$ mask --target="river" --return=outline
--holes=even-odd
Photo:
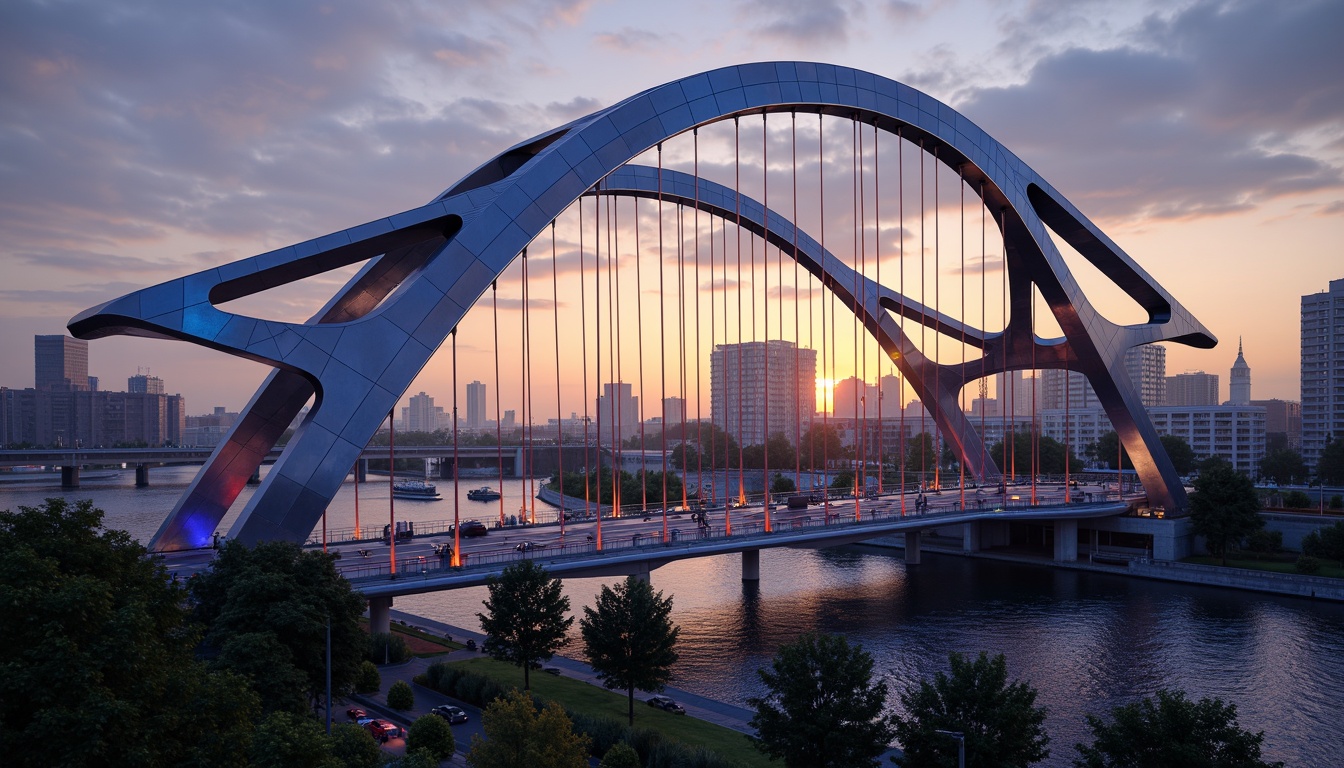
[[[1264,756],[1295,766],[1337,766],[1344,751],[1344,732],[1337,726],[1344,707],[1344,605],[1020,564],[928,554],[921,565],[907,568],[899,553],[867,546],[832,550],[763,550],[759,586],[741,583],[739,557],[725,556],[675,562],[652,573],[653,586],[674,597],[674,620],[682,627],[675,686],[738,705],[762,691],[755,669],[767,665],[776,647],[806,631],[842,633],[868,650],[893,690],[889,706],[900,708],[894,691],[947,668],[948,651],[1004,653],[1011,676],[1039,689],[1038,703],[1047,707],[1051,755],[1042,765],[1069,766],[1076,742],[1089,740],[1084,717],[1150,694],[1163,686],[1183,689],[1192,697],[1215,696],[1237,705],[1241,726],[1266,732]],[[36,504],[49,495],[91,499],[107,512],[106,522],[147,541],[196,469],[154,469],[152,488],[136,489],[129,471],[70,492],[43,485],[0,485],[0,509]],[[397,599],[396,608],[457,625],[473,627],[486,592],[483,587]],[[388,509],[385,478],[360,487],[362,525],[386,522]],[[396,502],[397,518],[427,521],[452,517],[452,502]],[[353,526],[353,484],[347,484],[332,503],[331,528]],[[609,580],[570,579],[565,588],[577,612]],[[487,480],[463,482],[461,516],[488,519],[499,515],[499,505],[465,501],[465,492]],[[505,480],[505,512],[517,511],[523,494],[523,481]],[[235,515],[251,492],[248,488],[230,515]]]

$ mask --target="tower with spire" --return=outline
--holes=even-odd
[[[1230,371],[1229,394],[1230,398],[1227,404],[1234,405],[1250,405],[1251,397],[1251,368],[1244,359],[1242,341],[1239,336],[1238,355]]]

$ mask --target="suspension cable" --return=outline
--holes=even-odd
[[[833,379],[834,370],[832,357],[829,372],[827,368],[827,349],[830,344],[826,324],[826,260],[829,254],[826,249],[825,230],[824,115],[819,112],[818,155],[819,200],[820,222],[819,226],[821,258],[821,273],[819,279],[822,290],[821,323],[823,378],[829,383],[829,392],[823,390],[823,426],[822,431],[823,463],[823,505],[825,522],[829,524],[830,519],[829,508],[830,487],[828,450],[829,446],[828,412],[834,408],[835,383]]]
[[[497,280],[491,284],[492,298],[492,314],[495,351],[494,358],[496,401],[497,453],[499,492],[500,496],[499,515],[499,526],[504,526],[503,468],[502,449],[502,424],[499,361],[500,354],[498,317]]]
[[[926,259],[925,162],[924,141],[921,137],[920,144],[920,299],[920,352],[924,360],[928,362],[926,333],[927,327],[927,311],[925,266]],[[921,456],[920,465],[920,491],[921,495],[926,484],[927,470],[927,449],[931,441],[927,432],[926,417],[928,411],[923,395],[921,398],[919,447]],[[921,379],[924,391],[928,392],[927,365]]]
[[[645,461],[646,451],[646,438],[643,411],[647,391],[645,387],[642,318],[642,278],[641,274],[642,248],[638,207],[639,200],[636,196],[632,201],[635,209],[634,222],[636,261],[636,286],[638,371],[641,408],[639,429],[641,458],[640,462],[641,512],[647,514],[647,469]],[[661,261],[661,200],[659,206],[660,257]],[[659,157],[661,162],[661,144]],[[662,294],[660,285],[660,300]]]
[[[795,328],[794,341],[794,368],[791,386],[794,392],[795,439],[794,443],[795,455],[795,492],[802,492],[801,481],[802,423],[801,346],[799,293],[798,214],[797,159],[796,112],[791,112],[791,145],[793,252],[793,274]]]
[[[880,212],[880,170],[878,140],[879,133],[877,119],[874,117],[873,128],[874,207],[875,233],[875,258],[876,272],[875,279],[880,292],[882,284],[881,273],[881,242],[882,222]],[[880,497],[884,490],[884,476],[885,472],[883,403],[885,396],[882,372],[884,366],[882,364],[885,353],[880,344],[876,344],[877,364],[876,368],[878,401],[877,406],[877,434],[878,486],[877,491]],[[884,309],[879,318],[889,316]]]
[[[770,349],[769,340],[769,307],[768,252],[769,248],[768,167],[768,125],[766,113],[762,113],[762,145],[763,219],[762,252],[764,327],[764,337],[762,341],[764,390],[764,402],[762,432],[762,494],[764,517],[764,530],[768,533],[772,531],[769,474],[769,425],[770,403],[769,376]],[[753,342],[756,336],[754,330],[755,314],[753,307]],[[753,304],[756,292],[753,287]],[[753,261],[753,283],[755,274]]]
[[[960,255],[959,281],[960,293],[959,318],[961,322],[961,360],[962,382],[959,388],[959,405],[961,412],[959,420],[959,473],[960,507],[965,511],[965,466],[967,457],[965,428],[966,424],[965,405],[966,332],[967,320],[966,306],[965,235],[965,188],[964,165],[958,165],[959,213],[959,225],[958,236]]]
[[[935,328],[934,334],[935,346],[934,386],[933,407],[934,411],[932,415],[937,436],[935,443],[935,452],[934,489],[941,490],[941,472],[944,438],[940,417],[942,415],[941,402],[940,372],[943,366],[941,354],[941,339],[943,335],[940,329]],[[940,167],[938,160],[939,147],[935,146],[933,151],[934,211],[934,316],[941,324],[941,315],[940,260],[941,256],[940,241],[940,210],[941,204],[939,178]]]
[[[695,204],[694,213],[695,246],[694,253],[695,265],[694,272],[695,320],[695,357],[696,374],[695,378],[696,394],[696,448],[697,470],[696,491],[697,507],[703,507],[703,440],[702,429],[703,425],[702,402],[701,335],[700,262],[699,195],[698,148],[698,128],[693,131],[693,167]],[[683,430],[682,442],[683,448],[682,453],[684,470],[683,478],[689,469],[685,450],[686,437]],[[711,288],[711,310],[712,308],[712,286]],[[712,246],[712,227],[711,229],[711,248]]]
[[[551,223],[553,295],[553,317],[555,325],[556,394],[557,402],[557,474],[560,496],[559,524],[562,538],[565,532],[565,499],[563,491],[564,480],[563,465],[564,435],[563,422],[563,410],[561,400],[561,385],[559,341],[560,330],[558,306],[558,279],[556,237],[556,223],[554,218]]]
[[[897,132],[898,166],[898,218],[900,262],[900,276],[899,280],[901,308],[898,318],[900,346],[900,354],[904,357],[906,346],[910,343],[905,333],[906,307],[906,293],[905,284],[906,262],[904,215],[904,171],[903,152],[904,144],[902,130],[898,125]],[[898,394],[899,421],[898,444],[900,467],[900,478],[901,516],[906,516],[906,496],[907,486],[906,471],[907,455],[905,439],[906,432],[905,419],[905,402],[904,392],[906,385],[905,373],[901,372]],[[904,365],[909,366],[908,357]]]
[[[668,537],[667,522],[666,439],[667,427],[666,355],[665,296],[664,279],[665,271],[663,221],[664,205],[662,185],[662,166],[663,160],[662,145],[660,142],[657,146],[658,176],[658,239],[659,307],[661,406],[663,438],[661,492],[662,506],[662,541],[666,542]],[[645,466],[645,456],[641,454],[641,467]],[[647,489],[646,480],[643,484]]]
[[[743,340],[742,309],[741,293],[742,289],[742,274],[741,243],[742,237],[741,214],[740,151],[740,132],[738,119],[734,117],[734,145],[736,229],[736,242],[737,278],[736,284],[737,304],[737,347],[736,351],[737,363],[737,436],[739,452],[738,460],[738,504],[744,507],[746,503],[744,461],[744,446],[746,436],[743,427],[744,410],[743,395],[743,354],[745,345]],[[726,521],[730,519],[726,505]],[[726,527],[731,528],[731,523],[727,522]]]
[[[453,506],[454,510],[453,541],[450,563],[453,568],[461,567],[460,538],[460,500],[459,469],[460,465],[458,412],[457,363],[457,329],[455,326],[451,333],[452,379],[453,398],[452,402],[453,424]]]
[[[584,513],[585,519],[591,514],[589,490],[589,477],[592,471],[588,456],[589,436],[589,397],[587,367],[586,292],[584,226],[582,198],[579,202],[579,248],[581,315],[581,360],[584,416],[583,423],[583,436]],[[597,200],[595,196],[595,223],[597,216]],[[600,469],[600,449],[598,459]]]
[[[866,333],[860,333],[861,313],[866,317],[866,307],[861,299],[860,282],[866,276],[866,249],[864,183],[862,176],[863,156],[863,141],[857,115],[852,115],[851,120],[854,188],[853,201],[857,214],[854,218],[855,228],[855,251],[851,258],[856,261],[853,322],[855,336],[854,343],[855,373],[859,374],[859,391],[855,401],[856,411],[855,427],[856,437],[855,454],[859,461],[859,467],[854,473],[855,522],[861,521],[861,503],[862,493],[866,488],[867,448],[867,386]]]

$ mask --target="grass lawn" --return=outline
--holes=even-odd
[[[424,631],[392,622],[390,626],[393,633],[403,637],[412,656],[421,657],[430,657],[444,654],[454,650],[463,649],[464,645]],[[368,631],[368,622],[367,618],[360,618],[361,627]]]
[[[691,746],[701,746],[746,766],[765,768],[778,768],[778,763],[773,764],[754,748],[744,734],[688,716],[673,714],[648,706],[637,692],[635,706],[635,726],[657,730],[667,738]],[[593,716],[605,716],[626,724],[628,715],[628,700],[626,696],[582,681],[533,671],[530,677],[532,692],[540,698],[556,701],[572,712]],[[485,657],[450,663],[489,677],[502,684],[523,688],[522,670],[516,666]]]
[[[1225,566],[1230,567],[1276,572],[1297,575],[1308,575],[1335,578],[1344,578],[1344,569],[1337,563],[1322,560],[1320,570],[1313,574],[1299,574],[1294,565],[1296,558],[1291,560],[1261,559],[1240,559],[1228,558]],[[1183,560],[1188,563],[1219,566],[1223,565],[1221,559],[1208,556],[1194,556]]]

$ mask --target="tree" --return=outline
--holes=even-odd
[[[539,715],[530,696],[515,689],[484,708],[481,721],[486,738],[474,734],[467,762],[473,768],[586,768],[590,738],[585,734],[575,734],[569,717],[557,703],[549,702]]]
[[[1268,452],[1260,464],[1260,470],[1262,477],[1282,485],[1286,485],[1297,479],[1306,479],[1309,473],[1301,454],[1286,447]]]
[[[371,662],[366,660],[361,662],[355,683],[355,690],[359,693],[373,693],[381,690],[381,677],[377,666]]]
[[[1259,514],[1261,502],[1250,479],[1237,471],[1227,461],[1206,462],[1194,484],[1194,492],[1190,497],[1192,530],[1195,534],[1205,536],[1206,548],[1226,565],[1226,552],[1229,547],[1265,525]]]
[[[283,708],[296,713],[312,712],[325,695],[327,668],[327,629],[330,625],[332,690],[338,697],[351,691],[365,655],[367,637],[359,622],[366,602],[335,569],[335,556],[315,550],[307,551],[290,542],[262,542],[252,548],[235,541],[222,547],[209,569],[191,580],[191,594],[196,603],[196,616],[209,628],[205,641],[218,652],[212,666],[236,671],[249,679],[268,712]]]
[[[1100,436],[1097,441],[1092,447],[1092,454],[1095,460],[1104,467],[1111,469],[1117,469],[1117,458],[1123,461],[1124,465],[1132,468],[1133,464],[1126,452],[1120,457],[1120,442],[1116,431],[1108,431]]]
[[[557,650],[567,643],[567,633],[573,622],[573,616],[566,616],[570,607],[569,599],[563,595],[561,579],[551,577],[545,569],[530,560],[525,560],[504,569],[499,577],[490,577],[487,582],[489,599],[483,602],[487,612],[476,614],[487,637],[483,650],[493,658],[520,666],[524,673],[524,690],[530,690],[530,669],[540,669],[542,662],[549,661]]]
[[[125,532],[102,528],[103,513],[86,500],[73,504],[54,497],[39,506],[0,511],[0,612],[0,755],[11,766],[82,765],[153,765],[244,766],[260,704],[243,679],[228,673],[212,673],[192,655],[201,630],[190,622],[183,586]]]
[[[1178,475],[1187,475],[1194,469],[1195,461],[1193,450],[1186,440],[1176,435],[1161,435],[1159,439],[1163,448],[1166,452]]]
[[[432,755],[435,761],[441,761],[451,757],[455,749],[455,739],[450,725],[446,720],[436,714],[427,714],[416,719],[409,727],[406,738],[406,749],[408,753],[426,750]]]
[[[409,684],[402,680],[398,680],[391,685],[386,698],[388,706],[396,710],[405,711],[414,708],[414,694]]]
[[[331,754],[343,768],[380,768],[382,764],[382,752],[370,733],[365,729],[353,723],[338,723],[333,725],[329,741]]]
[[[251,767],[256,768],[341,768],[331,753],[330,745],[317,721],[311,716],[282,711],[277,711],[269,714],[258,726],[251,744]]]
[[[1344,484],[1344,440],[1328,440],[1321,452],[1317,462],[1316,469],[1318,480],[1327,485],[1339,486]]]
[[[1086,717],[1094,742],[1090,745],[1076,744],[1075,748],[1082,756],[1073,762],[1079,768],[1109,768],[1159,766],[1185,766],[1189,768],[1267,768],[1284,765],[1261,760],[1262,731],[1253,734],[1238,727],[1235,706],[1216,699],[1203,698],[1196,702],[1189,700],[1182,691],[1159,690],[1154,697],[1112,709],[1110,723],[1092,714]]]
[[[670,679],[672,667],[679,658],[675,648],[680,629],[671,622],[672,597],[663,598],[662,592],[655,593],[648,581],[631,576],[611,588],[604,585],[596,600],[596,609],[585,606],[580,626],[586,654],[593,669],[607,687],[628,692],[628,724],[634,724],[634,689],[661,691]]]
[[[769,694],[747,700],[756,712],[750,723],[757,733],[752,744],[772,759],[782,759],[787,768],[820,768],[875,765],[894,733],[889,717],[882,714],[887,692],[886,683],[872,681],[873,658],[858,645],[851,646],[843,636],[807,634],[795,642],[781,647],[772,661],[771,670],[757,670]]]
[[[1037,691],[1025,682],[1008,683],[1006,664],[1003,654],[992,657],[982,651],[973,662],[958,653],[950,654],[950,673],[939,672],[932,682],[925,680],[905,690],[899,697],[907,714],[895,716],[895,731],[905,753],[896,762],[903,766],[956,766],[957,744],[938,729],[964,733],[966,766],[1024,766],[1047,758],[1049,738],[1044,731],[1045,709],[1035,705]]]
[[[1344,565],[1344,520],[1329,526],[1320,528],[1307,534],[1302,540],[1302,552],[1306,555],[1313,557],[1336,561]]]
[[[833,460],[841,455],[842,448],[838,430],[828,424],[824,426],[817,420],[803,436],[800,457],[804,466],[814,469],[822,468],[823,459]]]
[[[770,490],[771,494],[781,494],[792,493],[796,491],[796,487],[793,478],[787,477],[780,473],[776,473],[772,479]]]
[[[928,432],[922,432],[906,442],[906,472],[924,472],[933,470],[937,459],[934,439]]]

